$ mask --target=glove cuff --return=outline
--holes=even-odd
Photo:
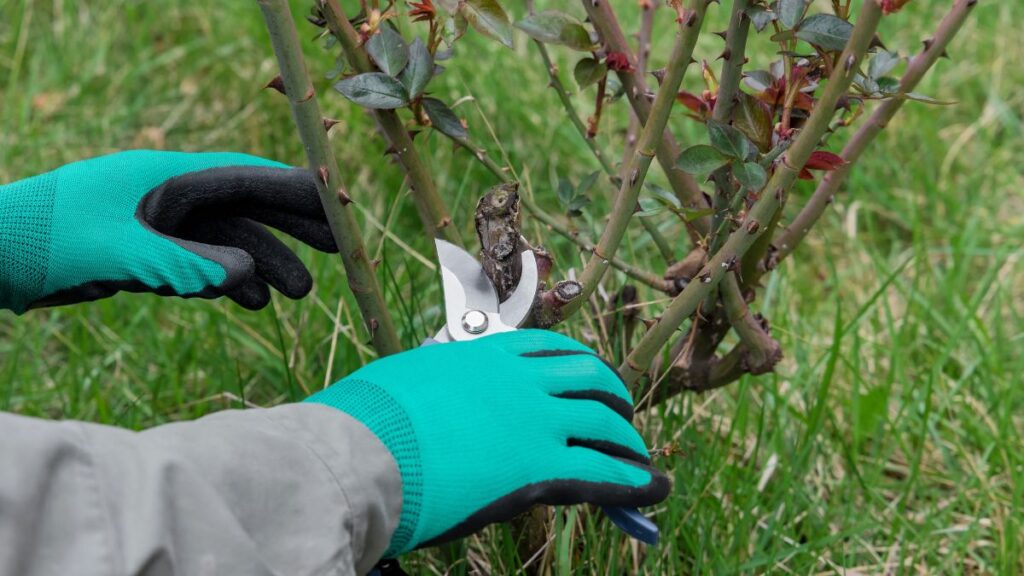
[[[415,548],[413,540],[420,519],[423,497],[423,474],[419,448],[412,425],[407,413],[388,392],[373,383],[358,379],[345,379],[309,397],[304,401],[324,404],[345,412],[363,424],[381,440],[397,462],[402,482],[403,499],[399,524],[392,537],[384,558],[390,558]]]
[[[7,308],[19,314],[23,313],[44,290],[51,243],[53,210],[57,186],[57,175],[48,173],[0,187],[0,309]]]

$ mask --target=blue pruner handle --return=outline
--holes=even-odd
[[[653,522],[636,509],[619,507],[602,507],[607,517],[620,529],[631,537],[652,546],[657,544],[659,539],[659,529]]]

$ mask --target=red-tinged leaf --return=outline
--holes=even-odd
[[[845,164],[845,160],[838,155],[827,151],[819,150],[813,152],[805,165],[805,169],[814,170],[831,171]]]
[[[881,0],[881,6],[883,14],[887,14],[886,15],[894,13],[898,11],[904,6],[910,2],[910,0]]]
[[[430,21],[436,16],[436,10],[431,0],[422,0],[419,2],[408,2],[410,8],[409,15],[414,22],[421,21]]]
[[[761,152],[767,152],[771,146],[773,122],[772,113],[769,107],[759,100],[743,91],[738,91],[738,103],[733,107],[733,125],[757,145]]]
[[[609,52],[606,57],[606,64],[608,68],[614,71],[628,72],[632,72],[634,69],[630,63],[628,58],[624,53],[618,52]]]
[[[698,96],[686,91],[681,91],[677,94],[676,98],[678,102],[694,112],[699,114],[700,113],[707,108],[707,103]]]
[[[806,168],[803,168],[798,176],[799,179],[804,180],[813,180],[814,178],[813,174]]]
[[[812,111],[815,102],[812,96],[803,92],[799,92],[794,102],[794,108],[807,111]]]

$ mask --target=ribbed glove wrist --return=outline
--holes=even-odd
[[[49,173],[0,187],[0,308],[8,308],[19,314],[24,312],[30,303],[42,294],[46,279],[53,214],[53,209],[57,186],[57,175]]]

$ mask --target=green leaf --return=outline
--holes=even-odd
[[[596,45],[591,41],[590,34],[580,21],[573,16],[557,10],[545,10],[538,13],[532,14],[515,24],[515,27],[523,31],[532,38],[544,43],[557,44],[584,51],[592,51]]]
[[[759,190],[764,187],[767,181],[767,173],[760,165],[755,162],[749,162],[743,163],[735,162],[732,166],[732,172],[735,178],[746,188],[750,190]]]
[[[744,161],[753,150],[753,146],[739,130],[734,127],[715,120],[708,120],[707,124],[711,145],[719,151],[729,157]]]
[[[713,208],[696,209],[690,208],[685,208],[681,210],[681,215],[685,221],[690,222],[706,217],[714,215],[715,211]]]
[[[878,90],[883,94],[894,94],[899,92],[900,88],[900,81],[897,79],[892,77],[884,76],[876,80]]]
[[[713,147],[706,145],[694,145],[682,151],[674,165],[685,172],[696,175],[701,175],[708,174],[727,163],[730,160],[724,155]]]
[[[649,198],[639,198],[638,201],[640,211],[635,214],[637,217],[646,218],[654,216],[659,214],[665,210],[665,206],[656,200]]]
[[[681,205],[679,199],[671,192],[653,183],[647,183],[644,185],[657,201],[673,209],[674,210],[680,208]]]
[[[830,14],[816,14],[809,17],[802,22],[796,32],[797,37],[815,46],[831,51],[841,51],[845,46],[853,29],[852,25],[848,22]]]
[[[358,75],[338,82],[333,87],[347,98],[355,103],[368,108],[377,109],[393,109],[405,106],[409,104],[410,99],[405,87],[396,79],[384,73],[373,72]]]
[[[790,29],[795,28],[800,21],[807,7],[808,0],[779,0],[778,5],[778,19],[785,27]]]
[[[419,97],[427,86],[434,73],[434,60],[426,46],[420,39],[416,37],[409,49],[410,58],[408,64],[399,77],[412,99]]]
[[[459,7],[460,11],[471,26],[479,32],[498,41],[509,48],[513,47],[512,25],[508,16],[499,3],[494,0],[465,0]]]
[[[772,114],[767,104],[744,92],[740,91],[737,105],[733,109],[733,126],[739,130],[748,138],[755,143],[761,152],[767,152],[771,146],[773,123]]]
[[[379,33],[371,37],[366,45],[367,51],[380,70],[386,74],[395,77],[404,69],[409,60],[409,49],[402,37],[388,25],[380,26]]]
[[[581,91],[593,84],[599,82],[601,78],[605,76],[607,72],[607,66],[602,62],[593,58],[584,58],[577,63],[574,69],[574,78],[578,86]]]
[[[422,101],[423,107],[431,121],[433,127],[448,136],[460,142],[464,141],[468,138],[468,134],[460,119],[455,114],[444,102],[434,98],[424,98]]]
[[[901,59],[898,54],[882,50],[874,55],[871,59],[868,66],[868,76],[873,79],[878,79],[884,76],[894,69]]]
[[[770,36],[770,40],[777,43],[788,42],[795,39],[797,34],[792,30],[784,29]]]
[[[640,215],[644,217],[653,215],[661,211],[658,207],[659,205],[669,210],[685,222],[690,222],[713,214],[715,209],[709,208],[700,210],[687,208],[683,208],[678,199],[673,193],[654,184],[648,183],[644,186],[653,194],[653,199],[646,199],[642,198],[638,201],[643,211]]]
[[[589,197],[585,195],[575,196],[568,202],[567,213],[571,216],[580,216],[583,209],[592,202]]]
[[[465,34],[468,24],[466,17],[460,12],[455,12],[444,19],[442,27],[442,36],[446,45],[450,48],[458,40]],[[435,55],[436,60],[442,59]]]
[[[560,178],[558,183],[557,196],[562,204],[567,207],[571,201],[574,195],[574,191],[572,183],[568,179]]]
[[[747,16],[753,24],[757,32],[761,32],[771,22],[776,19],[776,14],[762,6],[752,6],[747,8],[745,12]]]
[[[594,171],[585,177],[576,188],[576,195],[584,195],[592,188],[601,174],[601,171]]]

